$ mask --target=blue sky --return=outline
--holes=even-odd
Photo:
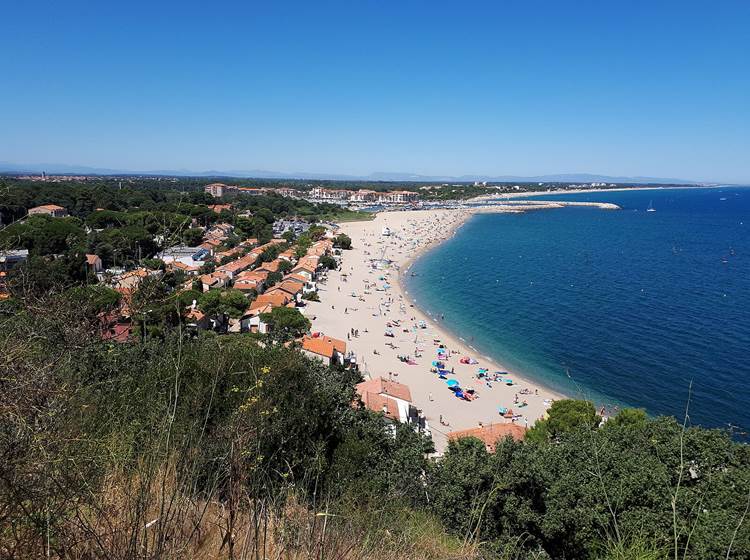
[[[126,169],[257,169],[362,174],[378,171],[441,174],[529,175],[572,172],[675,177],[750,183],[750,1],[733,1],[504,1],[242,2],[238,1],[5,2],[0,48],[0,161],[23,163],[62,163]]]

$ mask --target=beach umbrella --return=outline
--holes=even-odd
[[[505,384],[510,386],[514,383],[512,379],[508,378],[504,379],[504,381]]]
[[[437,361],[432,361],[432,366],[437,367],[439,362]]]
[[[450,379],[445,383],[449,386],[447,387],[457,387],[460,385],[458,381],[454,379]]]

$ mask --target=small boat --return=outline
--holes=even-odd
[[[656,211],[654,207],[653,206],[653,201],[651,200],[648,207],[646,211],[649,212],[654,212]]]

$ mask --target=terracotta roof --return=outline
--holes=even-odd
[[[86,260],[88,265],[95,265],[97,261],[99,258],[97,255],[93,254],[86,254]]]
[[[187,264],[180,261],[173,261],[168,265],[174,268],[185,271],[197,271],[201,268],[197,266],[192,266]]]
[[[497,441],[508,436],[512,437],[514,440],[519,441],[524,440],[526,429],[522,426],[510,423],[493,423],[470,429],[455,431],[448,433],[448,440],[455,440],[467,437],[473,437],[482,441],[490,452],[494,452]]]
[[[301,275],[296,273],[286,275],[283,280],[286,281],[291,281],[303,284],[307,284],[308,280],[307,278]]]
[[[326,336],[313,337],[305,336],[302,342],[302,348],[312,353],[327,357],[329,359],[333,357],[335,351],[345,355],[346,351],[346,343],[341,340]]]
[[[361,399],[366,408],[375,412],[383,413],[383,415],[396,421],[400,420],[398,404],[395,400],[389,397],[370,392],[365,392],[361,397]]]
[[[217,257],[222,258],[228,256],[233,256],[239,253],[243,250],[243,248],[239,246],[232,248],[225,251],[220,252],[216,254]]]
[[[186,318],[190,319],[194,319],[196,321],[201,321],[205,316],[205,314],[195,307],[194,309],[192,309],[186,314]]]
[[[286,280],[273,287],[282,290],[291,294],[291,295],[295,295],[299,293],[303,290],[303,285],[297,282],[290,280]]]
[[[217,268],[217,270],[230,272],[234,274],[235,273],[245,270],[254,264],[256,260],[256,256],[251,253],[234,261],[228,263]]]
[[[268,292],[260,295],[251,303],[251,308],[257,308],[269,304],[273,307],[280,307],[286,305],[289,301],[290,297],[287,293],[280,291],[273,292]]]
[[[269,273],[267,271],[257,270],[251,271],[244,271],[238,274],[235,278],[236,281],[254,281],[258,282],[265,281],[267,278]]]
[[[44,204],[46,205],[42,205],[29,209],[32,210],[40,210],[42,209],[50,211],[54,211],[65,210],[65,208],[61,206],[53,204]]]
[[[208,274],[201,275],[200,278],[201,282],[210,286],[211,286],[217,283],[221,283],[225,282],[228,278],[226,274],[220,271],[216,271],[216,272]]]
[[[356,391],[361,395],[367,392],[381,394],[396,398],[410,402],[412,400],[409,387],[404,384],[379,377],[356,384]]]
[[[298,263],[292,270],[292,272],[305,271],[306,271],[311,274],[315,274],[317,267],[309,264]]]
[[[280,264],[280,262],[277,258],[276,260],[264,263],[258,268],[261,270],[266,270],[270,272],[277,272]]]

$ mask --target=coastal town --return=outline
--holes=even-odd
[[[504,434],[522,440],[525,430],[543,415],[557,396],[498,365],[452,335],[440,321],[416,308],[400,282],[412,259],[430,246],[450,236],[470,214],[488,207],[464,209],[378,213],[374,220],[315,226],[312,238],[310,224],[303,221],[281,219],[274,222],[274,237],[261,244],[256,237],[228,242],[236,234],[234,225],[220,220],[201,228],[194,220],[191,226],[203,232],[201,241],[192,247],[181,243],[163,249],[154,256],[164,265],[154,268],[139,266],[129,269],[105,268],[99,254],[85,254],[87,272],[120,295],[119,307],[100,314],[102,339],[125,343],[144,334],[132,300],[145,280],[157,281],[167,273],[185,279],[175,290],[190,297],[182,311],[185,328],[194,332],[209,331],[228,336],[246,333],[272,335],[276,309],[287,309],[306,320],[287,342],[298,345],[302,352],[331,366],[358,370],[364,380],[356,386],[362,405],[391,421],[407,424],[432,438],[439,455],[450,439],[471,435],[484,441],[490,450]],[[385,202],[406,206],[415,201],[414,192],[332,191],[317,188],[312,195],[321,199]],[[68,209],[52,203],[29,208],[28,217],[67,218]],[[215,199],[232,192],[261,197],[269,194],[213,183],[203,189]],[[28,250],[4,251],[1,260],[5,274],[28,257]],[[230,216],[235,213],[231,203],[218,203],[208,206],[217,215]],[[232,306],[213,303],[233,293]],[[515,212],[515,207],[504,205],[493,210]]]
[[[542,519],[550,508],[573,510],[580,499],[577,487],[571,500],[544,497],[562,472],[577,478],[589,468],[592,437],[614,446],[658,432],[664,448],[653,452],[661,456],[672,452],[681,427],[673,419],[649,418],[643,410],[605,406],[583,395],[556,392],[502,363],[503,353],[483,351],[472,327],[461,329],[450,307],[420,307],[409,291],[425,253],[450,240],[478,213],[517,214],[540,211],[618,212],[620,206],[610,203],[499,196],[437,202],[400,198],[397,190],[382,190],[384,198],[362,203],[360,189],[347,189],[345,198],[315,201],[270,190],[245,192],[211,182],[187,192],[175,189],[100,187],[65,183],[63,189],[26,182],[13,186],[14,203],[0,207],[6,224],[0,230],[0,332],[13,395],[27,395],[20,403],[52,399],[54,425],[69,426],[91,416],[93,424],[76,441],[97,431],[101,448],[131,445],[131,430],[159,445],[172,437],[171,418],[179,418],[175,465],[190,465],[193,456],[201,455],[202,469],[230,482],[236,473],[245,479],[236,491],[248,492],[258,480],[260,495],[268,488],[300,488],[324,469],[328,491],[359,495],[365,487],[371,500],[408,498],[449,523],[457,511],[471,511],[473,498],[456,498],[455,489],[484,476],[520,477],[517,489],[504,490],[493,506],[493,516],[515,518],[515,510],[503,514],[502,499],[525,496],[528,488],[540,489],[534,515]],[[606,456],[607,472],[617,472],[625,462],[649,488],[644,466],[627,452]],[[43,453],[60,440],[58,427],[48,429]],[[600,484],[588,475],[586,492],[596,495]],[[722,448],[736,450],[741,445],[722,435]],[[160,515],[152,510],[138,522],[141,527]],[[42,398],[28,379],[49,388]],[[714,451],[716,442],[703,428],[700,432]],[[15,430],[25,439],[30,421]],[[217,524],[227,524],[226,514],[216,513]],[[229,443],[216,455],[214,441]],[[133,441],[133,453],[143,453],[140,441]],[[698,468],[691,482],[701,484]],[[316,493],[317,481],[304,488]],[[317,192],[316,197],[341,195]]]

